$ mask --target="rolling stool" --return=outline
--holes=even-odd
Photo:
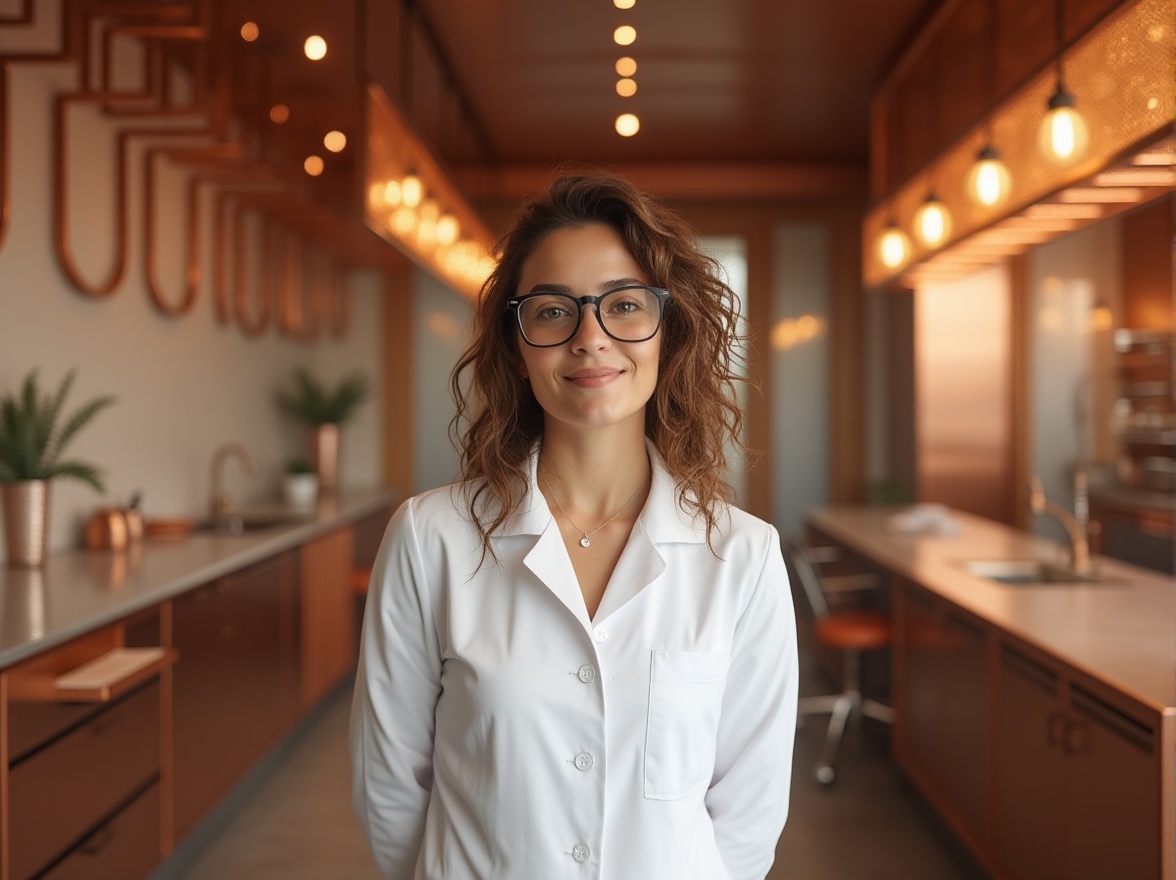
[[[791,544],[785,548],[788,565],[803,590],[814,615],[814,635],[818,643],[841,653],[844,663],[842,690],[839,694],[799,698],[798,717],[829,712],[830,718],[821,755],[814,769],[815,778],[823,785],[830,785],[837,777],[834,764],[847,722],[851,716],[865,715],[888,724],[893,723],[895,714],[892,708],[872,699],[863,699],[860,690],[860,661],[863,652],[888,647],[891,641],[891,623],[888,614],[865,610],[830,610],[827,594],[838,594],[877,587],[877,579],[872,575],[839,575],[822,578],[818,573],[818,566],[836,559],[834,548],[812,548],[799,544]]]

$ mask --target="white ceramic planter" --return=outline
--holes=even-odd
[[[314,473],[286,474],[283,483],[284,496],[287,504],[292,507],[303,508],[313,507],[317,499],[319,487],[318,477]]]

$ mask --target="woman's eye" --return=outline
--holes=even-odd
[[[612,303],[609,308],[610,312],[617,315],[631,315],[641,311],[642,307],[641,303],[631,299],[624,299]]]
[[[558,320],[566,317],[569,313],[568,309],[564,306],[557,304],[550,304],[539,307],[534,313],[537,320]]]

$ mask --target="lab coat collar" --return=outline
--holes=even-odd
[[[706,539],[705,524],[700,520],[696,520],[678,504],[676,483],[652,442],[647,437],[646,446],[652,472],[651,487],[647,501],[637,522],[653,544],[666,543],[703,543]],[[537,466],[539,447],[536,443],[530,456],[528,493],[516,512],[493,533],[495,537],[543,534],[553,521],[553,514],[537,486]]]

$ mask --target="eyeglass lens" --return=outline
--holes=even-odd
[[[600,323],[610,336],[620,341],[644,341],[656,333],[660,320],[659,298],[653,291],[643,287],[633,287],[610,291],[601,296],[597,306]],[[568,341],[575,335],[583,306],[579,300],[569,295],[558,293],[530,295],[519,304],[519,322],[526,339],[534,345],[557,345]]]

